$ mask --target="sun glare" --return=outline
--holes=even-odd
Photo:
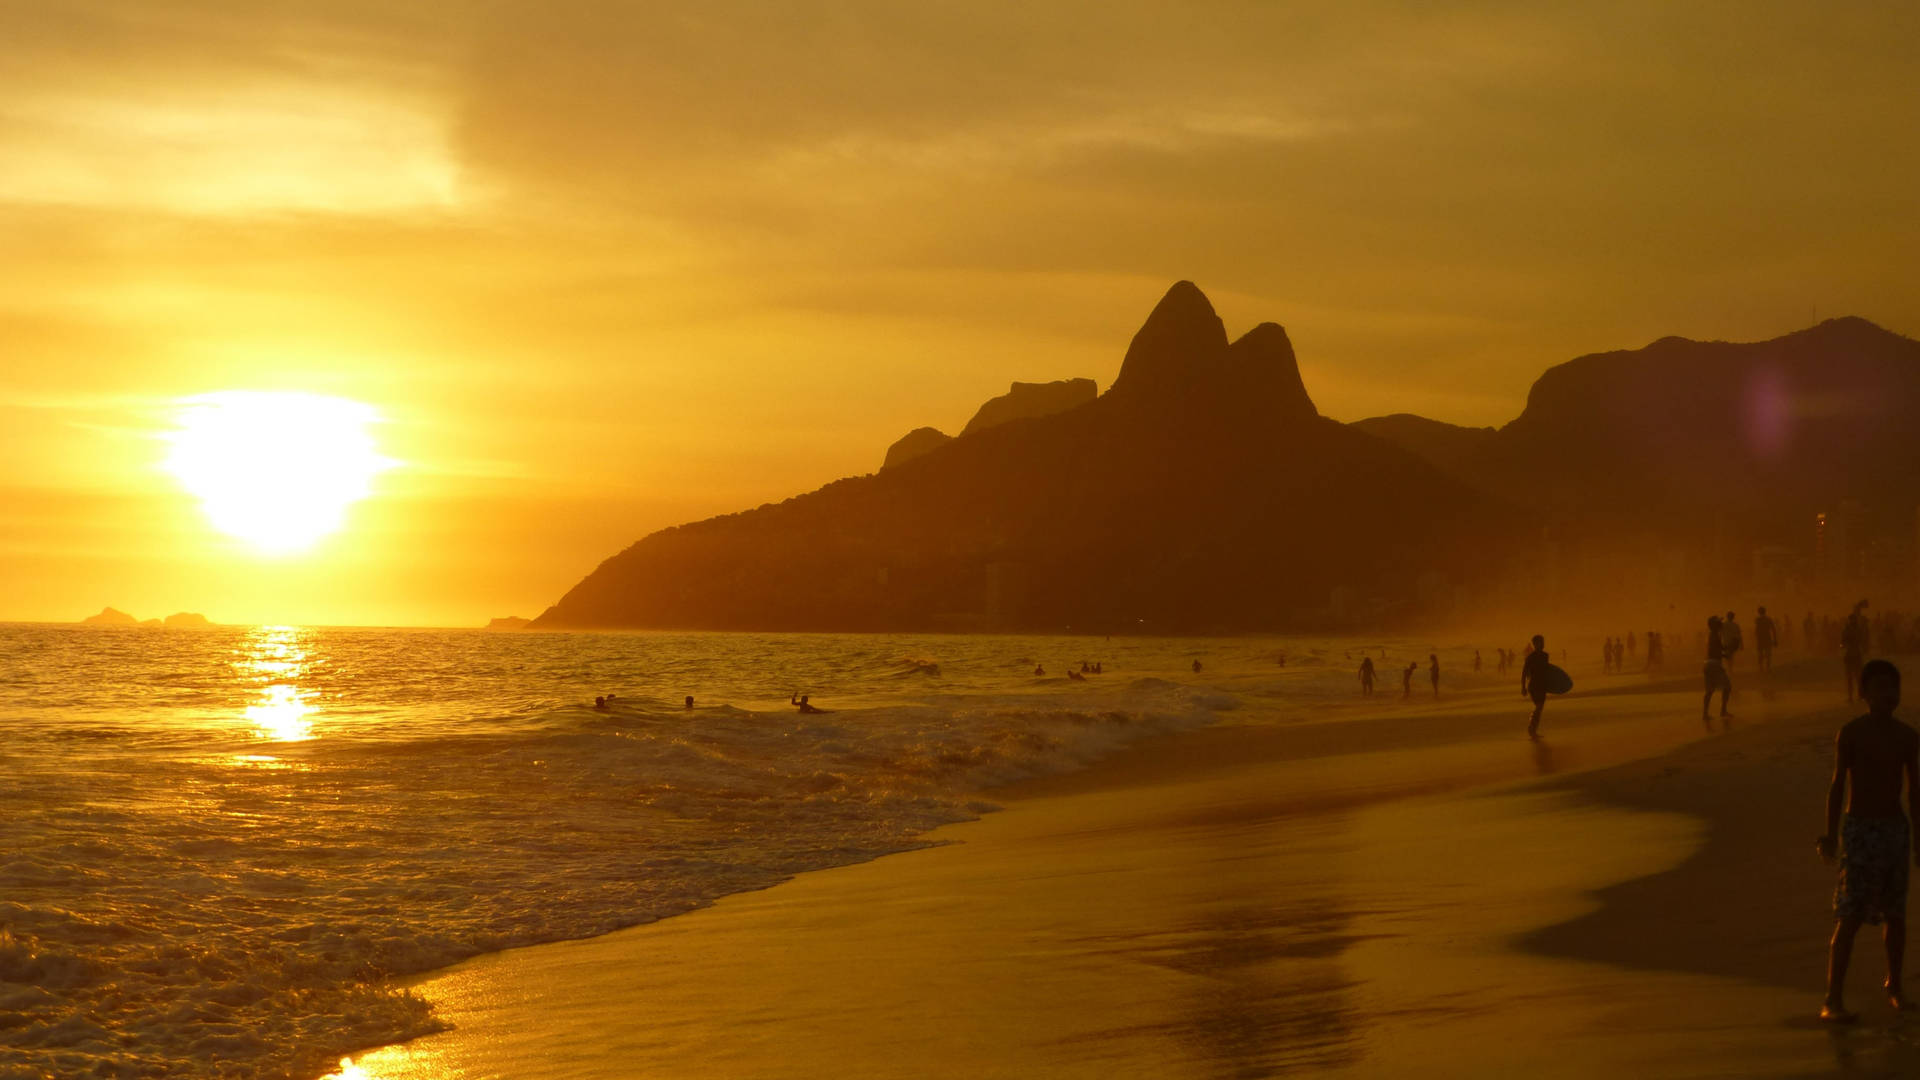
[[[268,554],[302,552],[343,525],[348,507],[369,494],[374,476],[396,463],[380,454],[369,428],[379,415],[371,406],[346,399],[300,393],[233,391],[201,395],[181,401],[175,430],[165,436],[171,447],[164,465],[188,493],[198,497],[213,527]]]

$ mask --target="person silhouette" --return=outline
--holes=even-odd
[[[1744,648],[1744,638],[1733,611],[1728,611],[1723,621],[1721,630],[1724,640],[1723,660],[1730,671],[1733,666],[1737,653]]]
[[[1433,695],[1437,700],[1439,694],[1440,670],[1436,654],[1430,654],[1429,659],[1430,663],[1429,672]]]
[[[1412,677],[1419,667],[1417,660],[1412,660],[1403,672],[1403,700],[1410,698]]]
[[[1473,664],[1472,670],[1475,674],[1482,672],[1482,661],[1480,652],[1477,648],[1474,653]]]
[[[1202,662],[1196,658],[1192,663],[1191,667],[1193,672],[1197,674],[1202,671]]]
[[[1768,614],[1765,605],[1758,607],[1754,623],[1755,639],[1755,655],[1758,669],[1763,672],[1771,672],[1771,660],[1774,649],[1779,643],[1779,633],[1774,621]]]
[[[822,714],[828,712],[810,704],[810,695],[797,694],[790,698],[790,703],[796,706],[799,713],[806,714]]]
[[[687,695],[685,698],[685,709],[692,710],[695,706],[695,698],[691,695]]]
[[[1374,690],[1375,670],[1372,658],[1364,655],[1359,668],[1358,675],[1362,690],[1363,696],[1371,696]]]
[[[1914,816],[1920,816],[1920,733],[1893,715],[1900,701],[1900,673],[1892,663],[1879,658],[1862,667],[1859,690],[1870,712],[1843,725],[1836,740],[1835,767],[1827,798],[1825,833],[1816,840],[1816,851],[1827,863],[1840,863],[1833,903],[1835,926],[1830,945],[1827,990],[1819,1018],[1830,1023],[1847,1023],[1857,1018],[1844,1007],[1843,993],[1855,936],[1861,924],[1883,923],[1887,973],[1884,988],[1893,1007],[1901,1012],[1911,1007],[1903,988],[1906,903],[1913,852],[1910,820],[1900,807],[1903,787]]]
[[[1707,653],[1703,669],[1704,692],[1702,710],[1703,723],[1711,727],[1710,704],[1716,690],[1721,696],[1720,714],[1723,719],[1729,717],[1728,701],[1733,687],[1727,669],[1726,637],[1721,619],[1716,616],[1709,616],[1705,636]]]
[[[1532,699],[1533,707],[1527,729],[1530,738],[1538,738],[1538,728],[1544,708],[1547,692],[1541,680],[1549,663],[1549,656],[1544,647],[1544,635],[1533,635],[1529,649],[1521,666],[1521,694]]]
[[[1842,654],[1843,672],[1847,682],[1848,702],[1853,702],[1855,687],[1863,670],[1864,656],[1871,646],[1869,625],[1862,611],[1869,605],[1866,599],[1857,602],[1840,630],[1840,645]]]

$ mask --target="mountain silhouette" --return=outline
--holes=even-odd
[[[904,464],[952,441],[952,437],[932,427],[921,427],[912,430],[889,446],[882,466],[883,470],[894,468]]]
[[[1189,281],[1172,286],[1130,342],[1120,373],[1106,394],[1060,413],[1011,420],[939,443],[874,475],[841,480],[781,503],[656,532],[604,562],[536,620],[534,626],[826,630],[965,628],[1185,631],[1278,628],[1324,621],[1332,590],[1345,586],[1373,596],[1412,597],[1418,580],[1473,581],[1496,563],[1482,538],[1509,536],[1519,514],[1396,445],[1319,416],[1302,382],[1290,341],[1281,326],[1265,322],[1232,343],[1207,298]]]
[[[1089,403],[1097,397],[1097,386],[1092,379],[1074,378],[1041,384],[1014,381],[1008,393],[988,400],[976,412],[963,429],[959,437],[965,437],[1011,421],[1049,416]],[[939,447],[954,438],[932,427],[923,427],[912,430],[889,446],[882,466],[883,470],[896,467]]]
[[[1709,532],[1736,558],[1749,543],[1810,544],[1813,515],[1852,500],[1902,536],[1911,536],[1920,490],[1920,445],[1912,420],[1920,411],[1920,343],[1849,316],[1759,343],[1700,342],[1668,336],[1641,349],[1592,354],[1555,366],[1534,382],[1521,416],[1497,430],[1460,428],[1412,416],[1375,417],[1352,425],[1415,453],[1466,484],[1518,501],[1582,534],[1659,534],[1667,542],[1700,547]]]
[[[1097,387],[1093,379],[1073,378],[1046,383],[1013,382],[1008,393],[986,401],[962,430],[961,438],[1014,420],[1033,419],[1056,414],[1092,402],[1097,397]]]

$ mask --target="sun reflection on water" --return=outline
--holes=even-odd
[[[255,627],[237,653],[235,666],[242,676],[259,687],[257,699],[245,708],[243,716],[260,738],[283,742],[303,741],[313,737],[311,715],[316,711],[307,693],[296,683],[309,669],[311,658],[300,630],[291,626]]]
[[[321,1080],[373,1080],[371,1075],[353,1062],[350,1058],[341,1058],[340,1067],[338,1071],[321,1078]]]
[[[273,685],[265,688],[263,700],[247,707],[244,714],[261,737],[279,741],[299,741],[312,738],[311,724],[307,717],[313,710],[297,687],[286,685]]]

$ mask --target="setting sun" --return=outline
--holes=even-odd
[[[304,550],[341,527],[348,507],[370,493],[372,478],[395,463],[380,454],[369,428],[379,415],[371,406],[346,399],[300,393],[233,391],[200,395],[183,401],[177,415],[178,429],[165,436],[172,447],[164,463],[186,491],[198,497],[213,527],[266,553],[283,554]]]

